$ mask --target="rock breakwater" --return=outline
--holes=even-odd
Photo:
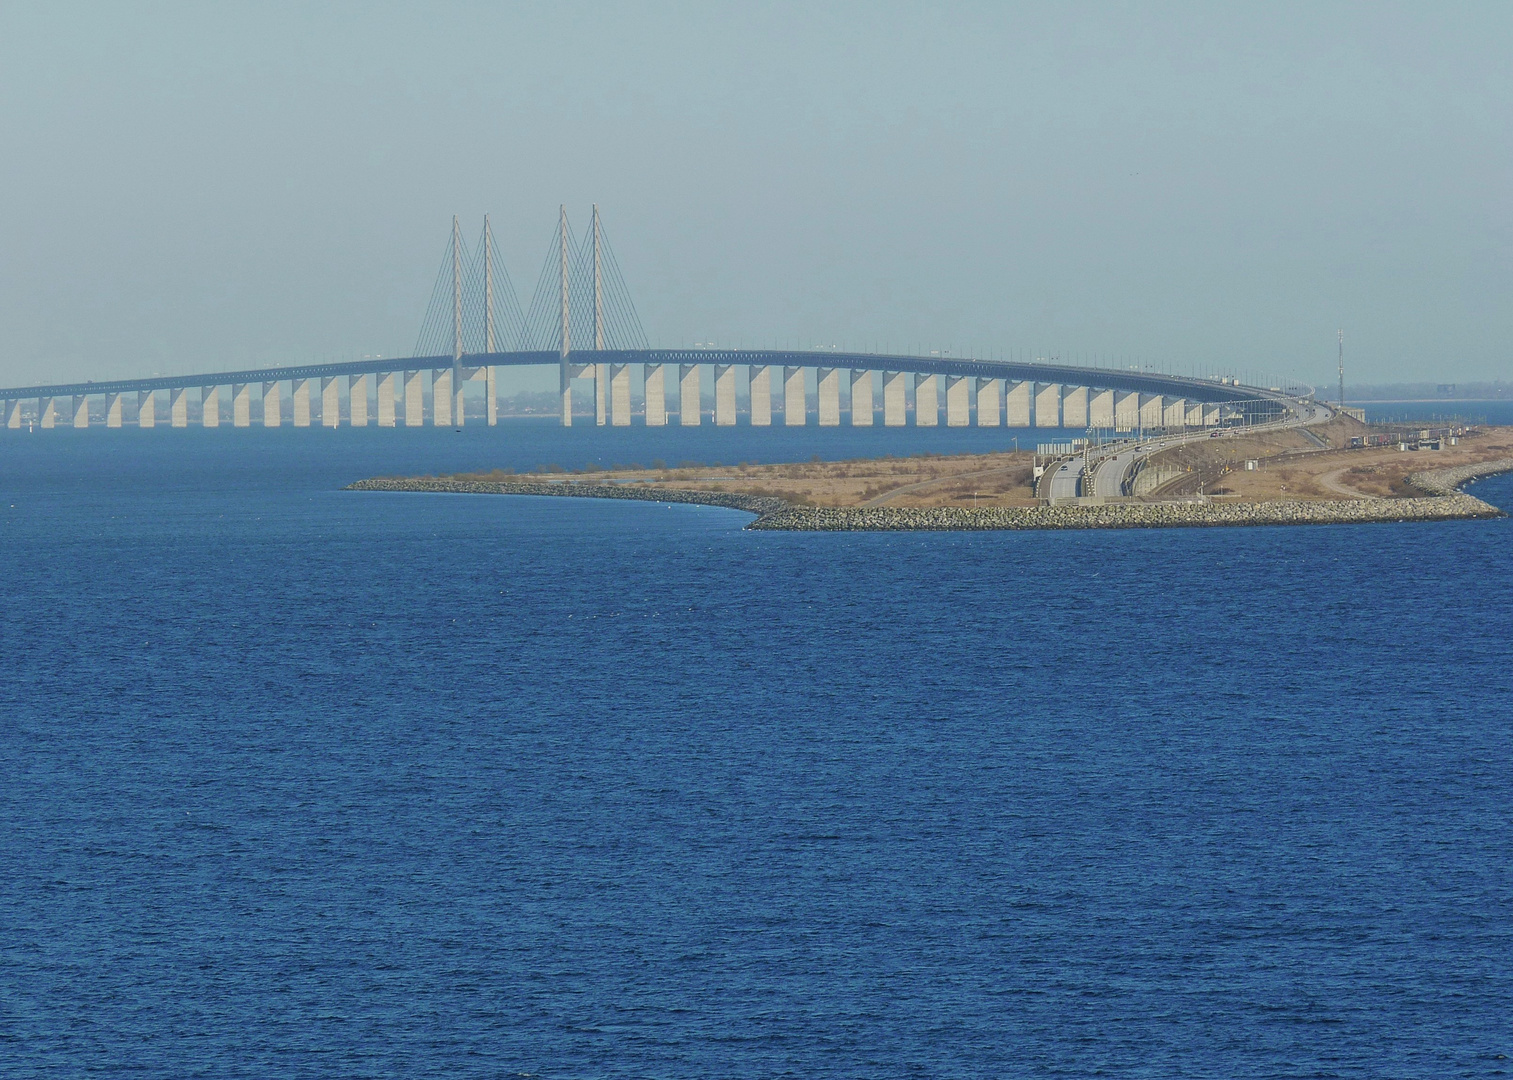
[[[613,499],[706,505],[742,510],[757,515],[747,529],[797,531],[941,531],[1195,527],[1367,523],[1487,518],[1504,516],[1499,509],[1458,489],[1460,485],[1479,477],[1513,470],[1513,458],[1414,474],[1409,483],[1429,494],[1423,497],[1250,503],[1208,502],[1140,502],[1024,507],[846,507],[840,508],[795,506],[779,498],[728,492],[572,482],[490,482],[435,478],[373,478],[350,484],[347,490],[473,494],[502,494]]]

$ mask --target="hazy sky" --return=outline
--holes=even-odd
[[[597,201],[653,344],[817,345],[1140,356],[1169,363],[1333,379],[1336,328],[1343,325],[1352,380],[1510,378],[1513,331],[1513,4],[765,4],[532,5],[18,4],[0,0],[0,385],[409,353],[455,212],[471,237],[488,211],[523,303],[528,301],[562,201],[580,224]]]

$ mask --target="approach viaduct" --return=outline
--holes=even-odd
[[[627,427],[638,413],[646,426],[700,425],[707,416],[717,426],[736,425],[739,399],[752,426],[841,425],[872,426],[880,413],[882,426],[937,426],[943,413],[946,426],[1073,428],[1118,431],[1199,428],[1268,422],[1298,410],[1298,402],[1277,391],[1241,386],[1234,378],[1208,379],[1075,365],[810,350],[649,349],[595,207],[588,235],[575,241],[564,207],[530,308],[522,312],[485,218],[481,240],[470,255],[456,217],[415,351],[410,357],[0,389],[0,414],[5,428],[88,427],[97,414],[107,427],[253,426],[336,427],[461,426],[467,386],[482,382],[487,423],[498,421],[497,373],[500,368],[543,365],[558,368],[562,424],[572,425],[574,385],[592,393],[597,424]],[[712,384],[713,408],[706,415],[702,394],[706,369]]]

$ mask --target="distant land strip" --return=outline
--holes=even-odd
[[[345,490],[574,497],[707,505],[745,511],[757,515],[746,529],[789,531],[942,531],[1141,528],[1374,523],[1505,517],[1503,511],[1458,489],[1461,485],[1483,476],[1513,471],[1513,457],[1444,469],[1416,473],[1408,478],[1413,487],[1433,493],[1424,497],[1278,501],[1255,503],[1141,502],[1022,507],[798,507],[781,498],[715,491],[550,481],[493,482],[439,478],[374,478],[354,482]]]

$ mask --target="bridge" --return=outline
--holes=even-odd
[[[97,415],[108,428],[143,427],[168,426],[251,427],[278,427],[284,425],[286,386],[291,426],[462,427],[467,386],[481,383],[486,423],[498,423],[498,369],[533,365],[558,368],[562,425],[572,426],[574,389],[591,394],[597,425],[629,426],[637,414],[646,426],[736,425],[740,400],[751,426],[840,426],[907,426],[949,426],[1101,429],[1116,432],[1189,429],[1267,423],[1302,414],[1300,401],[1275,389],[1243,386],[1234,378],[1209,379],[1055,363],[815,350],[651,349],[647,343],[595,207],[586,236],[576,239],[564,207],[531,306],[521,310],[485,219],[481,240],[470,252],[456,220],[413,356],[0,389],[0,416],[6,429],[88,428]],[[714,394],[712,411],[702,406],[706,371]]]

